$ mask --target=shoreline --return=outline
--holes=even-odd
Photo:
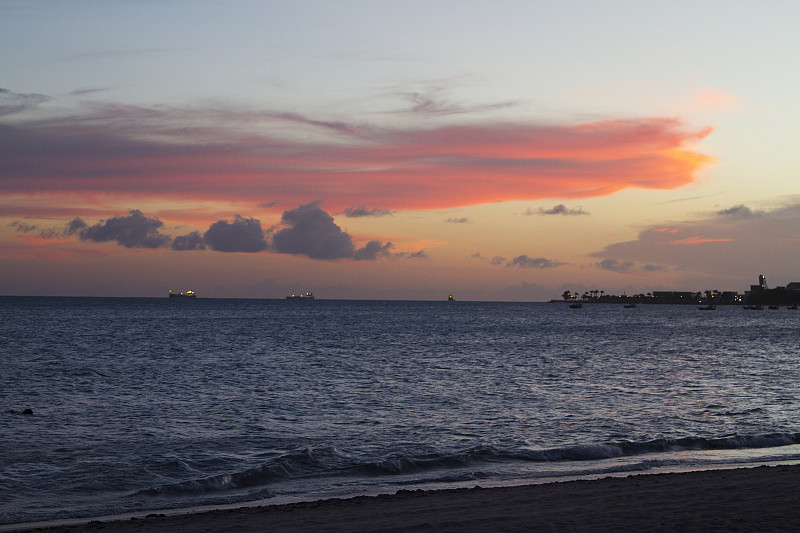
[[[377,531],[528,531],[544,529],[554,531],[615,531],[630,530],[665,531],[781,531],[800,530],[800,465],[779,465],[734,469],[710,470],[677,473],[647,474],[507,487],[424,490],[402,490],[390,495],[366,496],[295,503],[210,510],[183,514],[153,513],[144,518],[121,520],[98,520],[42,527],[7,524],[3,531],[34,531],[76,533],[101,531],[138,532],[254,531],[291,532],[331,531],[344,532]]]

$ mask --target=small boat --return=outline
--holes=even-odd
[[[780,309],[778,305],[770,305],[768,308],[768,309],[773,310],[778,310]]]
[[[709,304],[708,306],[700,307],[697,309],[702,310],[716,310],[716,306],[713,304]]]
[[[763,306],[761,305],[746,305],[742,307],[744,308],[742,309],[753,310],[763,310]]]
[[[787,309],[792,310],[798,310],[798,304],[794,304],[792,305],[787,307]]]
[[[624,307],[627,308],[636,308],[636,304],[631,303],[629,304],[625,304]]]
[[[582,303],[574,303],[569,306],[572,309],[578,309],[582,308]]]
[[[195,298],[197,297],[195,292],[190,290],[186,292],[174,293],[170,290],[169,293],[169,297],[172,298]]]
[[[310,292],[308,292],[304,294],[300,294],[296,295],[294,294],[286,296],[287,301],[288,300],[313,300],[315,299],[314,295]]]

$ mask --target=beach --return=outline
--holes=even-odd
[[[157,514],[121,521],[93,521],[85,524],[37,529],[41,531],[74,533],[99,531],[140,532],[260,531],[285,532],[452,531],[456,532],[523,531],[794,531],[800,529],[800,466],[781,465],[739,469],[627,476],[510,487],[456,489],[431,491],[401,491],[391,495],[368,496],[167,516]]]

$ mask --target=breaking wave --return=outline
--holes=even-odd
[[[487,467],[492,464],[521,462],[526,463],[543,463],[597,461],[621,457],[684,451],[752,449],[800,444],[800,433],[773,433],[762,435],[730,435],[713,438],[691,437],[672,439],[666,438],[640,442],[624,441],[609,443],[539,449],[520,448],[512,450],[483,445],[452,453],[407,454],[395,453],[373,460],[358,462],[335,448],[308,448],[296,450],[279,456],[260,466],[238,472],[221,474],[159,486],[141,491],[137,495],[160,496],[219,492],[268,486],[272,483],[292,479],[342,477],[376,477],[385,478],[438,471],[441,479],[472,479],[484,477],[478,472],[454,473],[461,469]]]

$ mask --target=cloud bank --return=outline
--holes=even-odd
[[[425,251],[397,253],[392,253],[393,243],[371,240],[361,247],[356,246],[351,236],[340,228],[331,216],[314,202],[283,213],[280,225],[264,231],[259,219],[236,214],[232,221],[220,220],[212,223],[204,233],[195,231],[174,238],[160,232],[163,222],[153,217],[147,217],[139,210],[131,210],[127,216],[114,217],[90,226],[81,217],[75,217],[61,228],[40,229],[38,225],[16,220],[7,225],[19,233],[37,232],[40,237],[53,238],[76,237],[81,240],[100,243],[113,242],[128,248],[157,248],[168,247],[175,251],[204,250],[208,248],[215,251],[229,253],[254,253],[265,252],[306,256],[313,259],[329,260],[346,259],[357,261],[371,261],[390,256],[415,258],[426,257]]]
[[[327,206],[350,216],[379,216],[398,209],[437,209],[504,201],[554,197],[581,198],[607,195],[626,188],[671,189],[690,183],[698,170],[714,161],[691,147],[710,133],[711,128],[689,128],[677,120],[654,117],[567,124],[532,122],[485,122],[403,129],[324,120],[287,112],[209,108],[140,107],[106,104],[86,106],[77,114],[0,125],[0,194],[78,194],[183,199],[239,200],[252,198],[254,191],[264,191],[285,205],[303,205],[311,198],[324,198]],[[27,107],[34,96],[15,100],[1,109],[8,114]],[[365,209],[364,205],[381,205],[380,209]]]
[[[641,230],[636,239],[612,244],[591,255],[600,259],[596,266],[602,269],[620,272],[636,269],[639,264],[644,271],[672,269],[680,271],[708,272],[712,283],[736,279],[728,286],[737,287],[762,272],[787,282],[797,277],[796,263],[797,251],[800,247],[800,234],[797,229],[800,218],[800,204],[795,203],[768,210],[754,210],[742,204],[723,209],[704,219],[652,226]],[[773,265],[784,265],[773,272],[763,272],[766,263]]]

